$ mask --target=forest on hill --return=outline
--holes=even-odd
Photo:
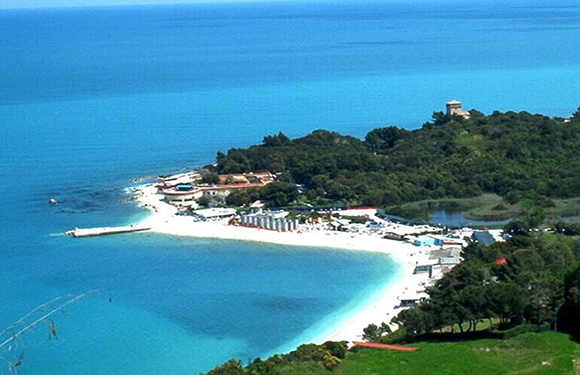
[[[580,197],[580,130],[580,109],[568,119],[551,117],[523,112],[493,112],[489,116],[472,109],[470,119],[434,112],[432,121],[415,130],[405,130],[393,126],[375,129],[369,132],[363,140],[320,129],[300,138],[291,139],[282,133],[265,137],[262,144],[243,149],[233,148],[226,153],[218,152],[216,166],[212,169],[219,174],[265,171],[279,174],[280,188],[289,189],[283,182],[305,185],[303,199],[314,205],[337,204],[353,206],[389,206],[429,199],[474,197],[489,193],[501,196],[508,205],[529,200],[543,207],[554,206],[553,199]],[[244,203],[255,197],[242,192],[230,198],[237,203]],[[277,199],[277,204],[290,203],[282,199]],[[277,193],[271,188],[270,195]]]
[[[575,224],[568,224],[571,230],[562,227],[561,233],[544,233],[530,230],[516,234],[508,241],[495,243],[490,248],[475,242],[464,248],[462,254],[465,260],[426,290],[429,296],[427,300],[411,309],[402,311],[393,321],[401,328],[396,334],[386,335],[389,341],[405,340],[421,335],[444,331],[444,327],[455,327],[458,332],[476,331],[478,322],[488,320],[491,328],[497,323],[497,327],[510,327],[527,324],[579,334],[580,325],[577,319],[580,315],[580,243],[578,228]],[[367,334],[379,341],[386,332],[381,332],[379,327],[367,327]]]

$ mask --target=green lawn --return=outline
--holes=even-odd
[[[407,353],[365,348],[349,354],[333,372],[325,370],[321,364],[312,362],[291,364],[281,368],[281,375],[327,375],[334,374],[339,375],[432,374],[449,375],[508,374],[529,374],[580,375],[580,346],[569,339],[567,335],[551,332],[524,334],[507,340],[489,339],[459,342],[445,342],[441,343],[421,342],[413,345],[421,348],[420,351]]]

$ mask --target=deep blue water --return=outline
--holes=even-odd
[[[457,3],[442,0],[427,3],[317,3],[239,4],[0,11],[0,202],[0,307],[0,326],[6,326],[27,311],[57,295],[104,287],[111,294],[91,297],[69,309],[69,316],[58,317],[60,340],[47,341],[44,329],[28,336],[24,374],[182,374],[206,370],[234,356],[244,359],[291,348],[303,339],[313,339],[326,328],[328,319],[357,309],[378,288],[394,278],[397,267],[389,258],[380,255],[235,242],[176,238],[147,234],[78,240],[57,235],[72,227],[123,224],[138,220],[146,214],[132,203],[120,203],[133,177],[174,172],[212,162],[216,151],[258,143],[265,134],[281,131],[294,137],[322,127],[360,136],[377,126],[394,124],[410,128],[419,126],[450,99],[463,100],[467,109],[531,111],[566,117],[576,109],[580,77],[580,55],[576,49],[580,34],[580,8],[572,1],[501,2],[476,1]],[[54,208],[46,203],[52,196],[62,203]]]

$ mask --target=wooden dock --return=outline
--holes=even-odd
[[[72,236],[76,238],[96,236],[117,234],[137,232],[150,230],[150,227],[141,226],[137,226],[131,225],[132,226],[111,227],[91,228],[81,229],[77,228],[65,232],[66,235]]]

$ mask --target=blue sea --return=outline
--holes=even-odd
[[[140,234],[81,239],[66,238],[61,233],[71,228],[134,223],[149,214],[133,203],[124,201],[133,178],[184,171],[213,162],[217,151],[259,143],[264,135],[282,131],[293,138],[322,127],[361,137],[374,127],[392,125],[416,129],[449,99],[461,99],[467,109],[540,112],[553,116],[569,116],[580,104],[580,52],[580,8],[575,1],[429,1],[301,2],[17,10],[0,10],[0,261],[0,328],[9,325],[34,307],[57,296],[101,288],[106,292],[85,298],[54,318],[59,338],[50,340],[45,325],[25,336],[26,358],[20,374],[189,374],[206,371],[232,357],[245,360],[291,349],[301,342],[320,338],[337,322],[363,308],[382,287],[396,282],[401,268],[392,259],[380,254]],[[51,197],[61,202],[56,207],[46,203]],[[15,351],[0,354],[14,357]]]

